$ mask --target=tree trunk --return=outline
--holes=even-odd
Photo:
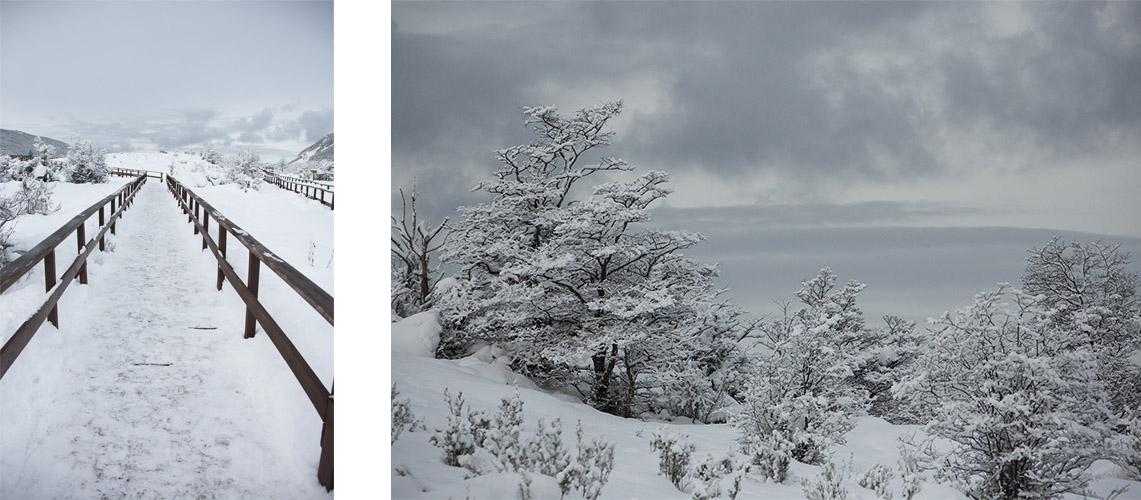
[[[610,353],[604,348],[597,353],[592,358],[594,369],[594,385],[592,398],[595,404],[599,409],[608,413],[615,413],[615,409],[614,399],[610,393],[611,380],[614,368],[616,364],[618,353],[618,348],[617,344],[611,344]]]

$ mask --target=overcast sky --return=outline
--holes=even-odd
[[[122,2],[25,2],[4,0],[0,5],[0,123],[1,127],[71,142],[76,135],[103,145],[110,151],[200,148],[211,142],[224,153],[250,147],[266,159],[289,158],[333,130],[333,3],[300,1]]]
[[[717,260],[750,304],[790,298],[799,281],[829,263],[842,279],[857,279],[885,289],[877,300],[916,299],[916,270],[932,268],[921,287],[952,290],[944,309],[966,305],[972,293],[1001,281],[1018,279],[1026,249],[1063,230],[1109,235],[1136,248],[1141,225],[1141,3],[677,2],[394,2],[392,10],[392,164],[394,189],[417,180],[426,210],[435,219],[454,215],[455,206],[489,201],[485,194],[468,190],[495,169],[493,150],[531,140],[520,113],[523,106],[554,104],[567,113],[605,100],[622,99],[626,109],[612,125],[618,136],[606,154],[621,157],[639,168],[670,171],[675,193],[657,209],[656,224],[704,232],[710,239],[689,254]],[[792,241],[775,249],[773,238]]]

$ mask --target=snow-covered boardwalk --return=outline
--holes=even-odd
[[[24,353],[0,384],[0,423],[4,428],[0,445],[0,498],[329,498],[315,475],[320,425],[311,415],[280,410],[305,397],[292,379],[277,380],[279,395],[263,389],[267,381],[255,371],[274,357],[264,336],[243,341],[233,293],[217,292],[212,273],[202,271],[201,239],[190,232],[186,218],[160,182],[145,184],[131,209],[119,223],[115,249],[90,268],[90,285],[73,285],[60,304],[60,330],[45,324],[32,342],[42,347]]]

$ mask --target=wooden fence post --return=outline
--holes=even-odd
[[[44,258],[45,276],[46,291],[50,292],[55,285],[57,280],[56,274],[55,257],[55,253],[53,248]],[[54,326],[59,327],[58,316],[58,305],[54,305],[49,313],[48,319]]]
[[[247,286],[255,299],[258,297],[258,289],[260,269],[260,262],[255,253],[251,251],[249,257]],[[247,306],[244,338],[253,338],[255,334],[256,322],[252,309]]]
[[[111,217],[110,223],[111,229],[111,233],[115,235],[115,225],[116,199],[112,197],[111,204],[111,209],[110,207]]]
[[[86,243],[85,232],[86,219],[84,222],[79,225],[77,229],[77,250],[78,254],[82,254]],[[85,258],[80,269],[79,278],[81,284],[88,284],[88,277],[86,260]]]
[[[226,257],[226,246],[228,230],[219,223],[219,240],[218,245],[223,261]],[[221,291],[224,279],[224,275],[221,264],[219,261],[217,277],[217,290]]]
[[[318,478],[321,485],[326,487],[327,491],[331,491],[334,487],[333,480],[334,443],[333,434],[334,412],[334,399],[331,394],[327,401],[326,411],[322,418],[323,422],[321,441],[322,450],[318,467]]]
[[[102,205],[99,210],[99,226],[102,227],[105,225],[104,207]],[[99,247],[100,251],[105,251],[105,245],[104,238],[102,235],[100,236]]]
[[[204,212],[203,215],[203,220],[204,228],[202,242],[202,248],[204,251],[207,247],[207,237],[209,233],[209,222],[210,218],[209,215]]]
[[[199,217],[200,207],[200,203],[194,202],[194,212],[193,217],[196,222]],[[195,234],[199,234],[198,224],[194,224],[193,229]]]

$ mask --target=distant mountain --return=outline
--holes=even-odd
[[[33,143],[36,136],[21,131],[5,129],[0,129],[0,154],[6,155],[15,154],[27,154],[33,147]],[[56,148],[56,154],[61,156],[66,155],[70,145],[58,140],[42,136],[40,136],[45,143],[52,145]],[[330,146],[330,156],[331,154],[331,144]]]
[[[288,164],[293,164],[299,162],[327,160],[334,161],[334,134],[330,133],[299,153],[297,157]]]

